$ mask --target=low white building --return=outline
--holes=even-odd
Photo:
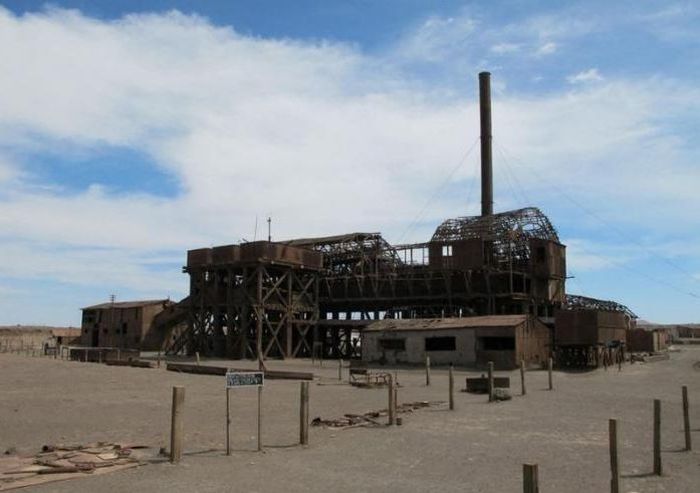
[[[432,364],[453,364],[457,366],[482,367],[492,360],[497,369],[512,369],[518,367],[522,359],[529,366],[538,366],[544,363],[549,356],[551,336],[549,328],[534,316],[524,315],[498,315],[458,318],[430,319],[386,319],[373,322],[362,331],[362,360],[369,363],[392,364],[422,364],[429,355]]]

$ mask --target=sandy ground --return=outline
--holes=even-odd
[[[138,442],[157,447],[168,445],[172,385],[186,386],[185,439],[186,458],[177,466],[161,462],[128,471],[30,488],[36,492],[151,491],[349,492],[368,491],[522,492],[522,463],[539,463],[542,492],[609,492],[608,417],[619,419],[623,492],[700,492],[700,371],[692,366],[700,360],[700,348],[686,347],[668,361],[624,366],[622,373],[615,370],[573,374],[555,372],[555,391],[548,392],[546,371],[527,372],[528,395],[519,396],[519,373],[512,372],[514,400],[489,404],[485,396],[457,392],[455,412],[444,405],[403,415],[403,427],[339,429],[311,427],[309,447],[298,447],[298,381],[267,381],[263,395],[263,453],[256,452],[255,427],[257,392],[253,389],[237,389],[232,395],[233,454],[229,457],[224,455],[225,397],[223,377],[181,374],[157,369],[139,369],[0,354],[0,452],[15,446],[19,452],[33,453],[44,444],[100,441]],[[337,381],[337,362],[326,362],[322,369],[305,360],[268,363],[271,368],[313,371],[318,377],[311,385],[310,417],[332,418],[386,407],[386,389],[359,389]],[[399,401],[447,400],[447,371],[433,368],[431,387],[426,387],[422,369],[398,369]],[[662,399],[662,440],[664,476],[652,477],[652,399]],[[683,441],[680,386],[689,385],[695,452],[682,452]],[[464,388],[464,377],[476,373],[457,370],[456,388]]]

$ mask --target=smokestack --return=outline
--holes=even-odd
[[[482,203],[481,212],[481,216],[487,216],[493,214],[493,180],[492,157],[492,139],[490,83],[490,72],[480,72],[479,79],[481,146],[481,199]]]

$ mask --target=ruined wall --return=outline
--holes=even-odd
[[[453,364],[460,366],[473,366],[476,362],[476,346],[475,331],[471,329],[447,329],[441,330],[389,331],[367,331],[362,334],[362,360],[369,362],[385,362],[389,364],[424,364],[426,354],[430,357],[432,364],[441,365]],[[426,338],[435,337],[455,337],[455,350],[426,351]],[[405,350],[383,349],[380,340],[398,339],[405,341]]]
[[[626,334],[630,325],[627,316],[623,313],[589,309],[578,309],[574,310],[556,310],[555,315],[555,345],[566,346],[574,345],[589,346],[607,343],[613,341],[626,340]]]

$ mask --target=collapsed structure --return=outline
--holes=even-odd
[[[359,358],[361,330],[372,321],[382,319],[414,319],[510,315],[530,315],[552,324],[559,309],[618,313],[617,307],[589,298],[589,305],[576,304],[581,299],[566,297],[566,250],[550,220],[536,206],[494,214],[491,147],[490,73],[479,73],[481,136],[482,215],[449,219],[439,225],[429,242],[392,246],[378,233],[359,233],[276,242],[261,241],[190,250],[183,271],[190,276],[190,295],[178,305],[186,316],[188,329],[168,338],[166,349],[171,352],[194,352],[235,358],[306,357],[317,347],[325,357]],[[568,342],[570,346],[594,348],[612,340],[604,335]],[[551,337],[543,343],[551,353],[555,340]],[[635,316],[631,316],[616,321],[628,324]]]

